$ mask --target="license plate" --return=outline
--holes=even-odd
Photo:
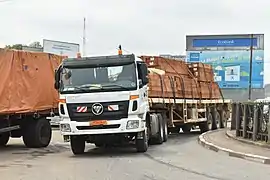
[[[96,120],[94,121],[90,121],[90,126],[94,126],[103,125],[107,125],[107,120]]]

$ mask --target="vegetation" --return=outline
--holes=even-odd
[[[7,49],[11,49],[22,50],[24,46],[25,47],[38,48],[42,48],[42,46],[40,42],[36,41],[32,43],[31,43],[28,45],[20,44],[6,45],[5,48]]]

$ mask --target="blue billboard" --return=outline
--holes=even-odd
[[[187,62],[200,62],[212,65],[214,71],[215,77],[215,81],[219,84],[220,88],[249,88],[249,78],[250,70],[249,72],[250,64],[250,51],[229,51],[187,51]],[[252,88],[263,88],[264,82],[264,50],[253,50],[252,71]]]
[[[258,42],[257,39],[258,38],[253,38],[253,43],[251,38],[221,38],[219,39],[195,39],[192,41],[193,45],[193,47],[247,47],[252,45],[255,47],[256,47]]]

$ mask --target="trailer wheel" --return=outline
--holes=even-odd
[[[218,112],[218,113],[220,117],[220,128],[225,128],[226,124],[226,115],[224,111],[222,111]]]
[[[35,120],[34,119],[28,122],[24,129],[23,140],[26,147],[33,148],[38,148],[47,147],[49,144],[51,140],[52,132],[51,126],[49,122],[49,121],[44,118],[39,118],[41,119]]]
[[[163,142],[167,142],[168,138],[168,128],[167,123],[166,116],[164,113],[162,117],[163,123]]]
[[[83,154],[85,150],[85,140],[84,136],[70,136],[70,141],[71,149],[74,155],[76,155]]]
[[[95,142],[95,146],[99,148],[102,147],[106,146],[105,145],[104,143],[99,142]]]
[[[223,124],[221,117],[219,112],[217,110],[216,115],[216,119],[215,117],[216,124],[217,129],[218,128],[222,128]]]
[[[190,133],[192,126],[189,124],[184,124],[186,125],[182,126],[182,131],[185,133]]]
[[[169,128],[169,132],[173,134],[179,134],[180,130],[180,127],[178,126],[174,126],[176,127],[171,127]]]
[[[0,135],[0,147],[2,147],[6,146],[9,140],[10,136],[10,134],[8,133],[3,133],[1,134]]]
[[[136,146],[137,152],[138,152],[142,153],[147,151],[148,149],[148,129],[146,130],[147,132],[141,132],[142,134],[142,138],[138,138],[138,135],[136,138]]]
[[[159,130],[157,136],[158,137],[154,139],[156,139],[156,143],[158,144],[162,144],[164,141],[164,124],[163,119],[161,114],[157,114],[157,117],[159,125]]]
[[[199,126],[201,133],[207,132],[208,131],[212,129],[213,122],[213,118],[211,113],[208,113],[207,117],[207,121],[200,123]]]

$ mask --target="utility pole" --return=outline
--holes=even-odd
[[[85,48],[86,44],[86,18],[84,17],[83,31],[83,56],[87,55],[86,54],[86,46]]]
[[[253,52],[253,41],[254,43],[253,39],[254,35],[252,34],[251,35],[250,53],[250,60],[249,65],[250,63],[249,68],[249,95],[248,99],[250,102],[251,98],[252,86],[252,66]]]

